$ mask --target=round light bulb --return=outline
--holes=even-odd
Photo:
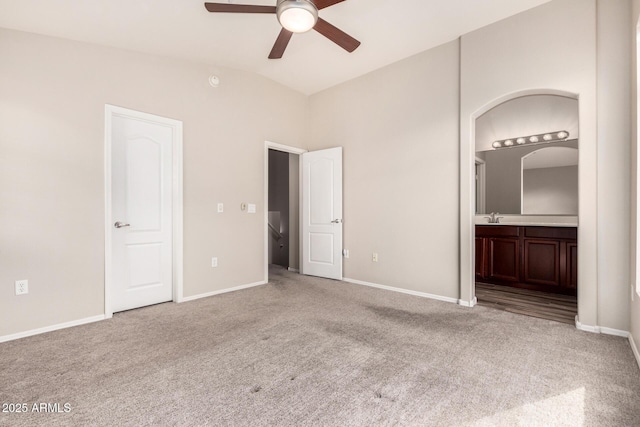
[[[545,141],[549,141],[553,139],[552,135],[548,134],[545,134],[543,137],[543,138]]]
[[[494,143],[493,141],[492,147],[495,148],[501,148],[502,146],[501,142],[499,141],[495,141]]]
[[[301,33],[311,30],[316,24],[318,17],[316,6],[311,2],[304,0],[282,0],[277,6],[277,16],[280,23],[285,29],[294,33]]]
[[[521,138],[517,138],[516,142],[518,143],[516,144],[525,144],[526,141],[525,138],[519,137]]]
[[[568,137],[569,136],[568,132],[562,131],[558,133],[557,136],[560,139],[564,139]]]
[[[514,143],[513,140],[509,139],[507,140],[505,140],[504,143],[505,146],[513,146]]]
[[[531,136],[529,139],[530,142],[533,143],[538,142],[539,140],[537,136]]]

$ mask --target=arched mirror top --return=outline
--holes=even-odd
[[[522,170],[559,167],[574,166],[578,166],[578,149],[570,147],[545,147],[526,154],[522,158]]]

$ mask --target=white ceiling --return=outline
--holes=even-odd
[[[0,0],[0,27],[48,35],[183,59],[254,72],[305,94],[311,94],[364,74],[407,57],[455,39],[461,35],[549,1],[549,0],[350,0],[319,11],[321,17],[359,40],[363,44],[351,55],[314,31],[294,35],[282,59],[270,61],[267,57],[280,29],[275,15],[251,14],[211,14],[204,9],[204,1],[192,0]],[[274,5],[277,0],[217,0],[228,3]]]

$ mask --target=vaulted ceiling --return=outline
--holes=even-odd
[[[0,0],[0,27],[30,32],[199,62],[257,73],[305,94],[312,94],[454,39],[464,34],[549,1],[548,0],[348,0],[320,11],[322,18],[359,40],[362,44],[354,53],[348,53],[314,31],[294,35],[282,59],[271,60],[267,57],[281,28],[274,15],[254,14],[212,14],[205,10],[203,1],[197,0]],[[276,0],[216,0],[224,3],[274,5]]]

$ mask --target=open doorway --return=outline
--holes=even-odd
[[[496,105],[475,119],[475,140],[476,176],[480,164],[483,168],[484,178],[481,187],[476,180],[476,214],[473,221],[475,241],[475,294],[478,304],[526,315],[573,324],[577,313],[578,215],[578,153],[579,149],[578,100],[567,96],[539,94],[516,97]]]
[[[299,197],[299,160],[298,155],[269,148],[268,155],[268,203],[267,207],[269,236],[268,243],[268,264],[278,266],[293,271],[299,271],[298,243],[299,239],[298,227]]]
[[[343,225],[342,210],[342,147],[336,147],[307,152],[306,150],[274,143],[267,141],[265,145],[264,158],[264,206],[266,206],[264,217],[264,274],[265,282],[269,282],[269,267],[275,256],[286,262],[286,257],[280,253],[288,245],[288,270],[310,275],[338,280],[342,280]],[[284,207],[274,204],[269,207],[270,193],[289,193],[288,214],[286,229],[288,236],[284,236],[282,220]],[[288,181],[288,185],[281,185],[270,190],[270,169],[275,172],[278,167],[289,171],[288,178],[273,178],[277,181]],[[270,154],[271,150],[289,154],[282,163],[275,163],[270,167]],[[276,218],[280,218],[280,225],[274,224]],[[272,154],[271,159],[279,156]],[[271,215],[272,223],[268,222]]]
[[[267,141],[265,145],[265,221],[266,225],[265,246],[265,281],[269,281],[269,268],[279,268],[299,273],[300,267],[300,236],[299,232],[300,202],[300,155],[306,152],[306,150]]]

